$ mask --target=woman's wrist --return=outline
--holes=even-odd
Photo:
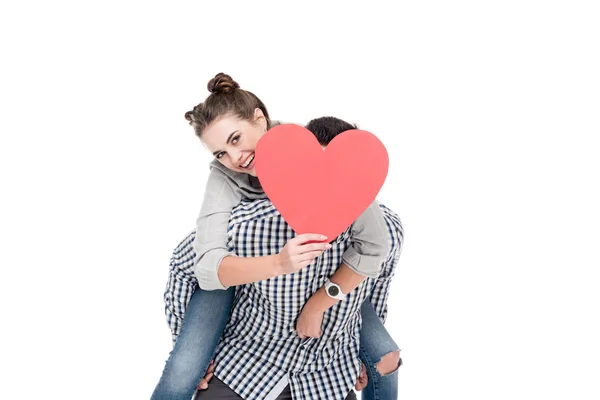
[[[277,254],[269,256],[266,257],[270,258],[269,263],[270,269],[273,277],[279,276],[284,274],[283,268],[281,260],[280,254]]]
[[[268,255],[270,256],[249,257],[227,256],[222,259],[217,272],[218,278],[222,285],[226,287],[247,284],[269,279],[282,274],[283,268],[280,264],[278,255]]]

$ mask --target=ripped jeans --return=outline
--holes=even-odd
[[[197,288],[188,305],[178,339],[166,362],[162,376],[152,396],[152,400],[190,400],[196,391],[196,387],[206,371],[218,344],[221,335],[226,325],[234,297],[234,287],[225,290],[207,291]],[[383,356],[398,350],[396,345],[373,309],[369,301],[365,301],[361,308],[362,324],[360,347],[360,357],[368,372],[368,385],[362,392],[362,400],[397,400],[397,371],[381,376],[376,367]]]
[[[398,351],[398,347],[385,328],[378,317],[369,301],[365,301],[361,307],[362,321],[362,326],[360,340],[360,355],[361,361],[365,364],[368,375],[368,384],[361,394],[363,400],[397,400],[398,396],[398,369],[382,376],[377,369],[378,362],[386,355]],[[399,358],[398,368],[403,361]]]

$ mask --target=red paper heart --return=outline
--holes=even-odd
[[[257,142],[255,166],[257,175],[266,194],[285,220],[297,234],[308,233],[324,234],[331,241],[349,227],[375,199],[387,176],[389,161],[385,147],[375,135],[363,130],[350,130],[336,136],[324,150],[311,132],[300,126],[292,124],[282,124],[271,129]]]

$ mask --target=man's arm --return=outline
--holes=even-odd
[[[348,294],[359,286],[367,277],[357,273],[344,264],[342,264],[331,277],[330,281],[339,285],[344,294]],[[322,313],[326,311],[341,300],[331,298],[325,291],[325,287],[320,287],[310,298],[305,305],[303,311],[312,312]]]
[[[322,287],[314,293],[305,305],[299,318],[297,327],[300,338],[321,336],[321,325],[323,313],[341,300],[334,299],[327,295],[324,287]],[[384,324],[388,309],[387,304],[390,284],[400,257],[400,249],[398,248],[386,261],[381,275],[375,279],[375,283],[369,299],[375,311]],[[330,279],[334,283],[338,284],[341,288],[343,293],[348,294],[361,284],[366,278],[365,276],[358,274],[344,264],[343,263]]]
[[[194,275],[193,269],[195,254],[193,250],[192,243],[196,232],[192,232],[177,246],[170,261],[169,276],[163,297],[165,304],[165,312],[167,321],[172,334],[174,344],[180,331],[181,326],[187,306],[197,286],[197,280]]]
[[[376,278],[380,272],[382,264],[389,252],[389,237],[386,223],[378,202],[374,201],[359,217],[353,224],[351,229],[352,239],[352,244],[344,253],[341,265],[331,277],[330,281],[340,286],[343,293],[348,294],[357,287],[368,277]],[[316,291],[307,302],[298,320],[297,329],[300,337],[319,337],[321,331],[320,327],[323,313],[339,301],[328,296],[323,287]]]
[[[187,306],[194,292],[196,285],[190,283],[170,272],[169,279],[164,295],[165,309],[165,313],[168,324],[172,334],[173,345],[174,344],[179,334]]]
[[[354,222],[351,227],[351,244],[345,251],[342,258],[343,265],[344,264],[358,274],[366,277],[375,278],[379,275],[383,263],[389,255],[390,249],[388,227],[382,209],[377,201],[373,201],[370,205]]]

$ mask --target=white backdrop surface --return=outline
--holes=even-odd
[[[531,1],[478,2],[462,1],[353,2],[40,2],[3,3],[0,7],[0,183],[0,266],[2,321],[0,399],[42,397],[66,399],[149,399],[171,347],[162,301],[171,250],[195,224],[211,159],[182,116],[205,97],[207,80],[223,71],[264,100],[273,118],[300,123],[325,114],[341,117],[379,136],[391,154],[390,174],[378,198],[397,212],[405,225],[406,241],[391,295],[388,327],[402,348],[400,399],[598,399],[599,356],[598,225],[600,72],[598,9],[594,1]]]

